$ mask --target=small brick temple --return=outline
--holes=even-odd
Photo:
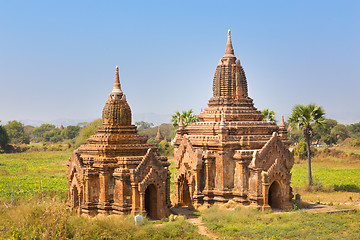
[[[289,144],[283,117],[279,128],[274,122],[263,121],[264,115],[254,106],[253,101],[248,95],[248,86],[244,70],[239,60],[235,57],[229,29],[225,53],[218,63],[213,80],[213,95],[210,99],[208,105],[198,116],[199,122],[194,123],[184,126],[181,120],[174,143],[175,147],[174,151],[176,168],[175,183],[176,205],[191,206],[197,208],[202,205],[207,206],[219,203],[225,203],[231,200],[244,205],[250,205],[260,209],[277,208],[290,208],[293,195],[290,187],[291,171],[294,161],[293,153],[288,150]]]
[[[82,145],[74,151],[68,162],[67,174],[69,187],[68,202],[71,208],[76,210],[81,214],[93,216],[99,214],[145,214],[151,218],[160,219],[170,214],[170,180],[169,163],[166,158],[159,155],[156,146],[146,143],[148,138],[137,133],[137,127],[131,124],[131,110],[121,89],[118,68],[116,66],[115,81],[113,89],[109,96],[102,113],[102,125],[97,129],[97,134],[89,137],[87,145]]]

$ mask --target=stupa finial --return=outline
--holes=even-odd
[[[183,118],[182,115],[180,115],[179,124],[178,123],[179,128],[183,128],[184,126],[183,122]]]
[[[225,53],[224,57],[231,55],[231,57],[235,57],[234,54],[234,50],[232,44],[231,37],[231,33],[230,29],[228,29],[228,33],[227,42],[226,46]]]
[[[113,88],[112,93],[121,93],[122,95],[123,91],[122,93],[119,77],[119,68],[120,67],[116,66],[115,79],[114,85]]]
[[[281,117],[280,128],[286,129],[285,128],[284,115],[281,115]]]

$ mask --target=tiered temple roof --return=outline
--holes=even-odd
[[[247,81],[244,70],[240,63],[240,60],[235,57],[231,39],[231,34],[229,29],[225,53],[219,62],[214,75],[213,84],[213,97],[209,99],[208,107],[203,110],[198,116],[199,122],[190,124],[185,128],[179,130],[180,135],[187,134],[187,137],[192,140],[193,145],[200,146],[204,143],[204,139],[208,139],[215,145],[225,142],[232,145],[238,149],[260,149],[270,138],[273,132],[279,131],[279,127],[273,122],[263,121],[264,115],[254,105],[253,101],[248,95],[248,88]],[[226,133],[226,139],[220,140],[220,132]],[[219,126],[223,117],[223,127]]]

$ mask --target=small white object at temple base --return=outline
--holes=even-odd
[[[141,215],[137,215],[134,217],[135,221],[135,225],[138,225],[142,223],[143,221],[143,216]]]

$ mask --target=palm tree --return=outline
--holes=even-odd
[[[180,116],[182,116],[184,126],[186,126],[190,123],[195,122],[199,121],[198,120],[197,116],[193,114],[193,110],[191,109],[186,111],[182,111],[181,115],[180,112],[178,111],[174,112],[176,113],[171,116],[171,121],[173,124],[174,128],[177,128],[179,124],[180,118]]]
[[[267,108],[261,111],[264,116],[264,117],[263,121],[269,121],[276,122],[275,117],[275,112],[272,110],[270,110]]]
[[[309,188],[312,184],[311,164],[310,145],[313,135],[313,126],[317,124],[322,125],[325,120],[324,116],[325,112],[323,108],[315,104],[311,104],[305,105],[301,105],[295,105],[289,118],[289,122],[293,127],[295,126],[303,131],[303,135],[305,139],[307,145],[308,167],[308,180]]]

